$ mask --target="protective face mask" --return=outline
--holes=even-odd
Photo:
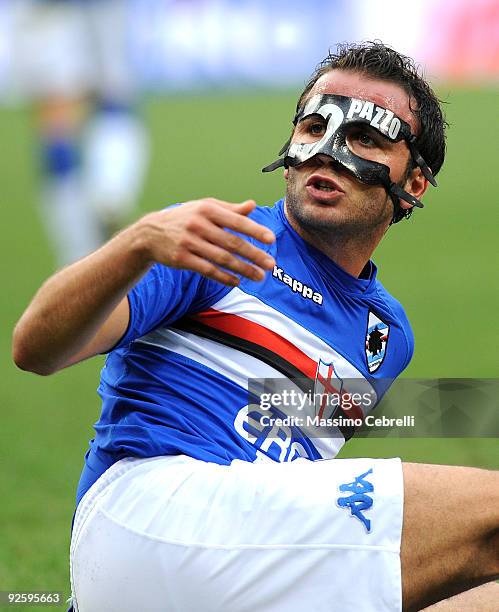
[[[393,222],[399,221],[404,215],[399,203],[400,197],[414,206],[422,208],[424,204],[390,180],[390,169],[387,165],[370,160],[360,156],[353,150],[351,135],[355,127],[368,126],[383,138],[393,142],[405,140],[415,165],[419,166],[425,177],[432,185],[437,186],[436,182],[428,166],[415,146],[416,137],[408,124],[390,110],[365,100],[336,95],[318,95],[312,97],[294,118],[293,123],[298,129],[306,122],[319,122],[323,124],[323,135],[319,140],[304,136],[307,130],[297,129],[302,138],[313,142],[287,142],[278,154],[283,156],[261,171],[269,172],[281,167],[294,167],[307,161],[317,155],[327,155],[362,182],[367,184],[384,186],[394,202],[395,211]]]

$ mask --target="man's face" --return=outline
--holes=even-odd
[[[298,224],[303,229],[310,232],[326,234],[333,230],[338,234],[361,236],[385,231],[393,217],[393,204],[384,187],[367,185],[358,180],[336,162],[326,155],[318,155],[303,163],[285,170],[285,177],[287,181],[286,208],[290,221]],[[308,95],[308,99],[317,94],[335,94],[370,101],[393,112],[410,125],[412,133],[417,133],[417,122],[410,108],[407,93],[398,85],[380,80],[367,78],[364,74],[340,70],[332,70],[321,77]],[[405,141],[392,142],[367,125],[358,125],[349,127],[347,138],[349,148],[358,156],[384,164],[390,168],[390,179],[399,184],[405,177],[410,154]],[[297,123],[291,142],[310,143],[318,141],[324,136],[325,123],[314,116]],[[417,197],[424,191],[425,182],[418,168],[402,186]]]

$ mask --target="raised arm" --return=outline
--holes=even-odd
[[[107,351],[120,340],[127,328],[129,317],[127,293],[155,262],[179,269],[188,269],[225,284],[234,286],[239,283],[236,273],[255,280],[263,279],[265,270],[272,269],[275,262],[271,256],[225,229],[229,228],[265,243],[271,243],[275,238],[271,231],[246,217],[255,207],[255,201],[248,200],[238,205],[207,198],[162,211],[149,214],[117,235],[97,251],[56,273],[43,284],[15,327],[13,338],[13,359],[20,368],[43,375],[47,375],[99,353]]]

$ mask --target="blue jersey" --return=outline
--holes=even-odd
[[[374,400],[366,405],[354,404],[352,416],[365,417],[386,390],[390,383],[408,365],[413,353],[413,335],[401,305],[378,283],[375,264],[368,263],[366,278],[354,278],[297,234],[285,217],[283,199],[273,207],[258,207],[250,217],[273,230],[277,240],[271,245],[258,245],[273,256],[277,264],[261,283],[242,278],[239,287],[228,287],[192,272],[155,265],[129,293],[130,321],[125,335],[107,357],[98,391],[103,403],[78,490],[78,501],[99,475],[120,458],[180,454],[215,463],[230,464],[234,459],[290,461],[300,456],[317,459],[334,457],[353,429],[341,426],[327,439],[309,437],[295,427],[277,427],[261,419],[260,406],[251,402],[247,381],[264,379],[298,381],[308,380],[315,391],[327,393],[341,388],[343,394],[349,386],[370,391]],[[325,406],[316,406],[323,416]]]

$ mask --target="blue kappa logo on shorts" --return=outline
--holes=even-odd
[[[337,502],[338,506],[342,508],[349,508],[351,512],[351,516],[355,517],[363,523],[368,533],[371,531],[371,521],[364,516],[363,512],[370,509],[373,504],[373,499],[367,493],[374,493],[374,487],[370,482],[366,480],[366,477],[373,472],[372,468],[363,474],[356,477],[354,481],[347,484],[343,484],[339,486],[339,492],[344,493],[348,492],[352,494],[347,497],[338,497]]]

